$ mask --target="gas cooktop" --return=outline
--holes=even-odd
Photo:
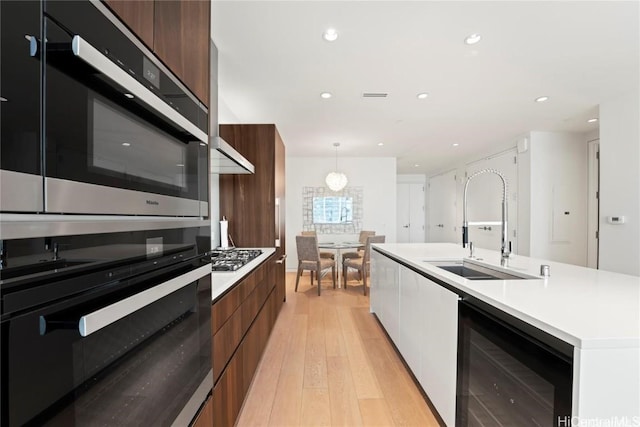
[[[216,250],[212,251],[212,271],[236,271],[250,261],[262,254],[262,251],[257,249],[231,249],[227,250]]]

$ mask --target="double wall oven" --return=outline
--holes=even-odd
[[[213,385],[211,370],[211,274],[208,227],[186,228],[3,240],[3,267],[0,271],[1,318],[0,349],[1,390],[0,425],[5,426],[38,425],[64,426],[84,425],[187,425],[205,400]]]
[[[0,1],[0,426],[44,425],[188,425],[212,390],[211,357],[211,264],[208,195],[208,109],[100,1]]]
[[[2,179],[1,206],[2,212],[30,212],[121,215],[206,216],[208,212],[208,113],[205,106],[138,40],[98,1],[44,1],[38,2],[3,1],[0,11],[2,22],[2,55],[0,119],[2,136],[0,175]]]

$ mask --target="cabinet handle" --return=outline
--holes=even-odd
[[[153,109],[177,126],[195,137],[203,143],[208,144],[208,137],[206,133],[201,130],[163,101],[156,95],[105,56],[101,52],[79,36],[75,35],[72,40],[72,54],[94,68]]]
[[[279,264],[283,264],[285,260],[287,257],[287,255],[285,254],[283,255],[282,255],[280,259],[279,259],[274,263]]]
[[[276,237],[275,242],[275,247],[280,247],[281,236],[280,217],[281,214],[280,209],[281,209],[280,204],[280,198],[275,198],[275,233]]]

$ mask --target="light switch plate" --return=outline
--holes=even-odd
[[[626,220],[625,216],[607,216],[607,221],[609,224],[616,225],[624,224],[626,221]]]

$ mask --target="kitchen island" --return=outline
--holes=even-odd
[[[475,301],[493,311],[517,328],[536,336],[549,346],[568,354],[572,366],[571,415],[581,420],[601,420],[616,417],[640,423],[640,278],[636,277],[521,256],[512,256],[502,266],[500,252],[476,249],[474,259],[468,259],[469,251],[456,244],[381,244],[374,246],[372,253],[371,310],[377,316],[445,423],[453,426],[456,421],[456,391],[458,376],[458,307],[465,301]],[[518,277],[501,280],[469,280],[435,265],[464,262],[468,266]],[[550,277],[540,277],[541,264],[550,266]]]

